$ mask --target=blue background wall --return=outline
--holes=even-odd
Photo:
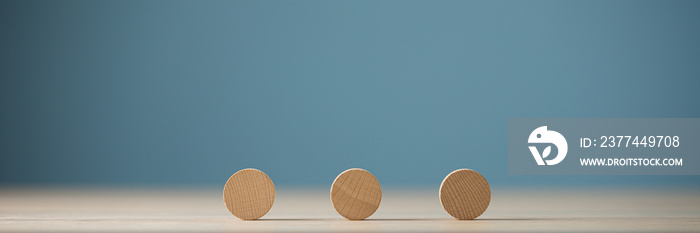
[[[668,184],[699,185],[698,176],[507,176],[507,119],[523,117],[700,117],[700,1],[218,1],[0,1],[0,184],[54,184],[77,183],[100,184],[222,184],[236,170],[252,166],[266,171],[277,184],[329,184],[344,168],[361,167],[372,171],[383,184],[437,185],[447,173],[462,166],[482,172],[492,184]]]

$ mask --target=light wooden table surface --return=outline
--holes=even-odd
[[[32,188],[0,187],[0,231],[34,231],[38,232],[59,231],[67,232],[88,231],[138,231],[252,232],[259,231],[331,231],[354,232],[385,231],[492,231],[496,232],[521,231],[574,231],[589,232],[593,231],[658,232],[700,232],[700,189],[692,187],[680,188],[569,188],[565,189],[545,188],[504,188],[492,187],[492,201],[485,214],[475,220],[460,221],[454,219],[443,210],[440,204],[437,187],[426,189],[408,189],[384,187],[381,205],[374,215],[364,221],[352,221],[344,219],[334,211],[329,198],[329,190],[324,188],[292,188],[278,187],[275,203],[269,213],[259,220],[249,221],[239,220],[229,213],[223,203],[221,187],[191,189],[113,188]]]

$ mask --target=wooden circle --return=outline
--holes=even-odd
[[[229,178],[225,185],[223,193],[224,202],[230,213],[239,218],[245,220],[252,220],[260,218],[270,210],[274,202],[275,196],[275,189],[272,180],[263,172],[256,169],[249,168],[238,171]]]
[[[489,205],[491,197],[491,193],[489,184],[483,176],[477,172],[469,169],[460,169],[454,171],[445,177],[441,185],[439,192],[441,203],[446,212],[455,218],[461,220],[471,220],[483,214]]]
[[[380,185],[376,177],[366,170],[357,168],[352,168],[341,173],[334,181],[331,188],[331,199],[334,209],[342,216],[351,220],[362,220],[372,215],[379,207],[381,200],[382,193]]]

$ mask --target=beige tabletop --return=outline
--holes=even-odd
[[[691,187],[640,188],[592,187],[581,188],[521,187],[502,187],[493,185],[491,203],[485,213],[475,220],[456,221],[442,209],[438,194],[438,187],[407,188],[395,187],[382,187],[383,195],[379,209],[365,221],[350,221],[340,216],[331,205],[329,189],[316,187],[278,187],[275,201],[271,210],[259,220],[241,221],[229,213],[222,200],[222,187],[177,188],[119,187],[0,187],[0,231],[34,231],[38,232],[57,231],[71,232],[82,231],[136,231],[197,231],[235,232],[278,231],[322,231],[358,232],[381,231],[447,231],[492,231],[496,232],[521,231],[572,231],[589,232],[593,231],[700,232],[700,189]]]

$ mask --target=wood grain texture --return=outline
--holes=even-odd
[[[439,193],[441,204],[447,213],[459,220],[470,220],[476,218],[485,212],[489,205],[491,198],[491,192],[489,184],[483,176],[477,172],[469,169],[460,169],[454,171],[445,177],[440,187]]]
[[[335,180],[332,185],[330,194],[333,207],[342,216],[351,220],[361,220],[370,216],[378,209],[382,197],[382,193],[380,185],[376,177],[369,172],[365,170],[357,168],[353,168],[342,172]]]
[[[381,207],[370,218],[363,221],[349,221],[336,213],[328,200],[328,187],[310,186],[296,186],[276,187],[276,198],[273,208],[261,219],[254,221],[242,221],[232,216],[221,202],[221,185],[211,186],[51,186],[33,187],[0,185],[0,232],[575,232],[697,232],[700,227],[700,188],[696,186],[521,186],[492,185],[492,201],[486,212],[477,219],[466,221],[456,220],[444,211],[437,194],[437,185],[424,187],[400,187],[383,185]]]
[[[256,169],[249,168],[238,171],[229,178],[224,187],[223,196],[224,202],[230,213],[239,218],[245,220],[252,220],[260,218],[270,210],[275,200],[275,188],[271,179],[263,172]]]

